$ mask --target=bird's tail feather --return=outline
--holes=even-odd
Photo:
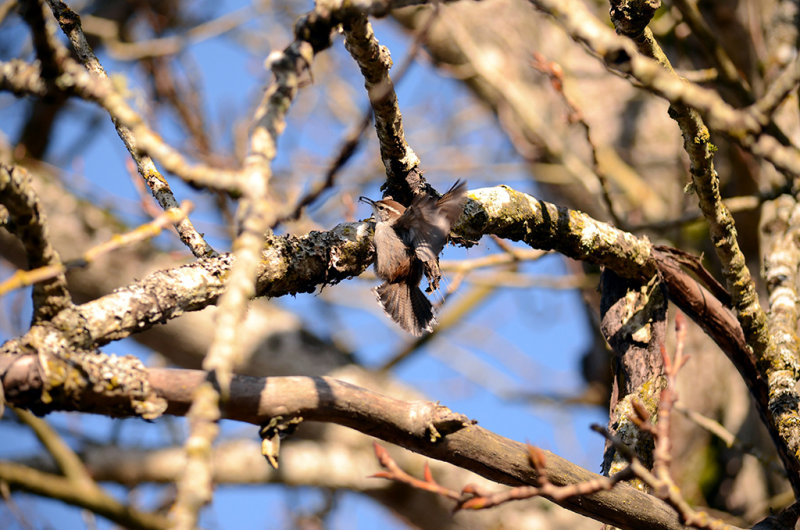
[[[404,282],[398,283],[390,283],[386,282],[375,288],[375,292],[381,305],[386,313],[405,330],[416,336],[420,336],[425,331],[431,332],[436,322],[431,303],[417,286],[411,286]]]

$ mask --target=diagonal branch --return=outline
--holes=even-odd
[[[151,222],[140,226],[124,234],[114,236],[109,240],[85,251],[81,257],[62,262],[53,260],[49,265],[45,265],[31,270],[19,270],[10,277],[0,283],[0,297],[12,290],[33,284],[35,289],[63,277],[68,270],[79,267],[84,267],[95,261],[98,257],[125,246],[134,244],[158,235],[164,227],[186,217],[192,206],[188,200],[183,205],[179,208],[168,210]],[[63,307],[49,309],[60,311]]]
[[[791,145],[783,145],[771,135],[763,132],[768,121],[755,106],[737,110],[722,99],[716,91],[704,88],[681,78],[672,71],[664,68],[662,62],[666,57],[662,54],[655,60],[638,52],[632,42],[618,35],[589,11],[580,0],[530,0],[537,8],[553,17],[573,39],[584,45],[601,59],[609,70],[631,77],[637,81],[645,88],[661,96],[674,105],[679,104],[686,105],[697,111],[707,122],[712,129],[724,132],[745,149],[775,165],[778,169],[796,177],[800,175],[800,150]]]
[[[121,503],[103,490],[96,486],[83,485],[69,478],[40,471],[15,463],[0,461],[0,481],[7,484],[13,489],[18,489],[47,497],[85,508],[125,527],[157,530],[169,528],[167,519],[162,516],[140,511]]]
[[[301,417],[306,421],[332,422],[352,428],[425,455],[468,469],[494,481],[514,486],[536,483],[537,473],[530,465],[527,445],[504,438],[474,425],[465,417],[435,403],[399,401],[341,381],[324,377],[290,377],[258,378],[237,376],[232,380],[229,399],[222,407],[222,417],[258,425],[266,424],[273,417],[294,418]],[[662,502],[627,485],[621,484],[611,490],[559,500],[559,504],[569,509],[621,527],[644,527],[656,529],[681,528],[673,511]],[[204,372],[187,370],[150,369],[147,380],[160,397],[168,402],[167,414],[185,415],[191,405],[193,392],[206,381]],[[39,365],[35,356],[0,356],[0,370],[8,401],[22,407],[32,395],[16,391],[23,388],[35,391]],[[73,399],[50,404],[72,410],[81,402],[81,410],[118,416],[127,414],[117,401],[99,398],[95,389],[101,389],[100,384],[71,389]],[[603,478],[546,451],[549,481],[558,486]]]
[[[51,244],[47,224],[38,199],[32,187],[30,176],[26,170],[17,166],[7,166],[0,164],[0,205],[5,206],[9,216],[8,228],[19,237],[25,248],[30,269],[45,267],[63,268],[59,254]],[[33,321],[48,320],[72,304],[71,297],[68,291],[64,271],[60,270],[57,274],[34,285],[32,296],[34,307]]]
[[[365,80],[365,85],[375,119],[375,126],[380,146],[380,151],[387,177],[386,191],[402,202],[408,198],[408,185],[405,178],[413,171],[418,170],[420,161],[413,149],[409,146],[406,140],[397,97],[389,72],[392,65],[392,60],[388,48],[380,45],[366,16],[359,13],[355,13],[345,18],[343,25],[346,37],[345,46],[357,63]],[[411,188],[411,194],[422,191]]]
[[[81,459],[46,421],[23,409],[15,409],[14,411],[18,418],[30,428],[52,457],[61,472],[69,479],[79,485],[93,487],[97,486]]]
[[[180,207],[167,181],[157,169],[151,157],[143,154],[137,150],[136,141],[131,130],[123,125],[112,115],[111,117],[117,132],[136,164],[138,172],[150,189],[154,197],[165,211]],[[88,42],[82,30],[80,16],[60,0],[47,0],[56,19],[69,40],[79,59],[89,71],[99,77],[107,79],[107,75]],[[217,254],[194,227],[187,216],[174,223],[175,227],[181,239],[196,257],[211,256]]]

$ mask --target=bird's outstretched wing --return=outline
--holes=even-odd
[[[406,244],[414,249],[415,254],[425,266],[425,273],[429,281],[429,290],[437,289],[440,276],[438,265],[438,256],[444,247],[451,228],[462,212],[466,201],[466,185],[464,181],[459,180],[438,200],[426,195],[419,195],[414,198],[411,204],[400,217],[396,223],[396,228]]]

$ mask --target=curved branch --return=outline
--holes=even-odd
[[[25,169],[18,166],[7,166],[0,163],[0,205],[4,206],[8,214],[9,228],[23,243],[27,256],[29,269],[48,266],[61,267],[61,257],[51,243],[48,225],[38,197],[31,184],[31,177]],[[47,320],[72,304],[72,300],[63,270],[61,272],[34,285],[33,291],[34,313],[34,321]]]
[[[422,454],[467,469],[497,482],[513,486],[535,483],[536,473],[530,464],[526,445],[503,437],[474,425],[465,417],[437,404],[420,401],[409,402],[393,399],[335,379],[323,377],[285,377],[263,378],[236,376],[231,383],[229,400],[222,408],[223,418],[261,425],[278,416],[340,424]],[[675,513],[662,502],[627,485],[621,484],[612,490],[560,500],[559,504],[571,510],[617,526],[662,529],[682,528]],[[206,381],[206,373],[201,371],[168,369],[151,369],[146,372],[149,383],[161,399],[167,400],[167,414],[184,415],[189,409],[195,389]],[[19,406],[26,406],[41,379],[37,356],[0,356],[0,372],[8,401]],[[103,387],[88,384],[75,390],[75,400],[51,403],[52,409],[75,410],[116,416],[133,415],[133,410],[123,410],[118,403],[97,393]],[[565,485],[595,479],[599,476],[551,453],[545,451],[550,481],[557,485]]]

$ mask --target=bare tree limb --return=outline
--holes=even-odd
[[[558,251],[570,257],[604,265],[625,277],[649,278],[658,271],[666,282],[671,299],[694,318],[703,317],[698,322],[723,349],[737,368],[761,407],[760,411],[780,452],[785,452],[788,446],[778,433],[770,411],[764,406],[768,401],[769,390],[744,342],[742,331],[732,314],[715,298],[687,275],[663,252],[653,248],[650,242],[594,220],[585,214],[556,206],[502,186],[471,191],[465,213],[455,228],[456,232],[470,238],[489,233],[514,240],[521,240],[534,247]],[[59,315],[52,321],[55,327],[37,326],[17,341],[32,348],[62,348],[65,352],[75,348],[74,339],[81,338],[80,347],[103,344],[142,330],[187,311],[199,309],[215,302],[225,288],[223,280],[232,262],[231,255],[221,255],[173,270],[157,272],[128,287]],[[369,223],[341,224],[328,233],[311,233],[300,238],[289,236],[268,238],[266,250],[262,256],[257,291],[258,295],[275,296],[312,290],[318,285],[339,281],[359,273],[370,264]],[[79,329],[71,338],[63,337],[58,329]]]
[[[387,192],[402,202],[408,194],[400,196],[398,191],[406,191],[407,187],[406,178],[410,172],[416,170],[421,162],[406,140],[401,115],[393,83],[389,75],[392,61],[388,48],[380,45],[366,16],[359,14],[354,14],[345,19],[344,27],[346,38],[345,46],[358,64],[365,81],[365,85],[373,111],[382,160],[387,174]],[[412,193],[420,191],[411,189]]]
[[[18,237],[25,247],[29,268],[34,269],[42,267],[62,267],[60,256],[51,243],[44,213],[40,207],[39,201],[31,185],[31,178],[26,170],[17,166],[7,166],[0,164],[0,204],[6,208],[11,223],[7,225]],[[71,297],[67,287],[64,271],[60,269],[58,273],[35,284],[32,295],[34,306],[33,321],[47,320],[72,304]],[[3,281],[0,285],[0,293],[2,288]]]
[[[779,169],[795,176],[800,175],[800,151],[793,146],[784,146],[768,134],[762,134],[764,120],[755,108],[734,109],[715,91],[704,88],[680,78],[671,71],[663,68],[660,63],[637,52],[634,44],[617,35],[589,11],[583,3],[577,0],[571,0],[565,3],[552,0],[532,0],[533,4],[539,9],[555,18],[573,39],[586,45],[591,51],[599,56],[610,70],[631,76],[645,87],[675,104],[683,104],[696,110],[708,123],[711,128],[724,132],[746,149],[769,161]]]
[[[403,402],[329,378],[294,377],[262,378],[235,376],[231,384],[229,400],[221,406],[224,418],[260,425],[277,416],[335,423],[346,426],[425,455],[468,469],[494,481],[513,486],[536,483],[536,471],[530,466],[527,446],[492,433],[473,424],[465,417],[442,406],[427,402]],[[621,527],[640,526],[657,529],[680,528],[675,514],[660,501],[629,486],[621,484],[610,490],[559,501],[566,508]],[[206,380],[203,371],[150,369],[147,379],[160,398],[167,400],[167,414],[185,415],[191,405],[193,393]],[[42,382],[36,357],[2,355],[0,359],[0,372],[8,401],[20,407],[39,402],[36,396]],[[65,402],[51,403],[51,407],[89,411],[117,416],[135,413],[130,408],[126,414],[118,399],[109,399],[96,391],[94,384],[72,389],[72,400]],[[600,477],[545,450],[550,481],[556,486],[591,480]]]
[[[112,115],[111,117],[118,134],[135,162],[138,172],[150,189],[154,197],[165,211],[179,206],[178,202],[173,193],[167,181],[159,171],[150,157],[139,152],[136,147],[136,142],[132,131],[123,125]],[[56,19],[69,40],[79,59],[89,71],[102,78],[109,78],[89,44],[82,30],[80,17],[68,6],[60,0],[47,0]],[[196,257],[212,256],[217,254],[194,227],[187,216],[174,223],[175,227],[181,239]]]

